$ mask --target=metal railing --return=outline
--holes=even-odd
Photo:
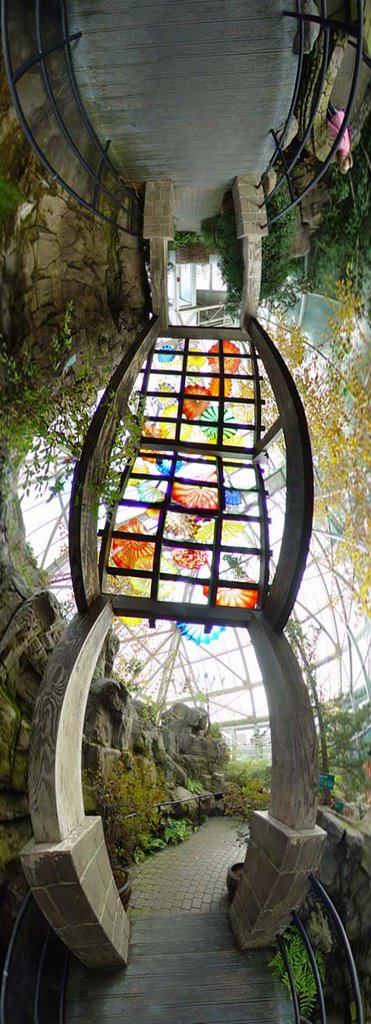
[[[28,890],[21,904],[8,947],[3,971],[0,998],[0,1024],[19,1024],[32,1020],[34,1024],[62,1024],[64,1017],[65,998],[69,960],[69,951],[48,923],[30,890]]]
[[[223,799],[224,791],[219,791],[215,793],[210,791],[205,792],[184,798],[180,798],[153,803],[148,805],[144,808],[130,812],[124,817],[128,820],[146,814],[152,810],[157,810],[159,819],[165,809],[183,804],[187,805],[193,802],[197,802],[197,823],[199,828],[202,822],[202,801],[208,799],[212,795],[216,801]]]
[[[1,17],[4,63],[13,103],[24,134],[37,156],[52,178],[86,209],[132,236],[140,233],[141,205],[134,189],[123,181],[109,156],[110,139],[102,145],[85,110],[79,91],[73,65],[73,48],[81,37],[81,32],[70,34],[68,30],[65,0],[50,0],[47,4],[39,0],[29,3],[25,0],[2,0]]]
[[[351,992],[349,1002],[354,1004],[354,1018],[355,1024],[364,1024],[364,1020],[361,993],[357,972],[350,944],[343,924],[337,910],[324,888],[312,873],[309,877],[312,893],[324,906],[328,920],[332,926],[338,942],[338,946],[344,955]],[[327,1024],[327,1017],[324,991],[313,947],[306,927],[302,919],[295,910],[292,914],[292,920],[300,933],[309,961],[313,974],[315,984],[317,1008],[321,1024]],[[299,1000],[294,977],[287,952],[284,936],[277,935],[276,940],[284,962],[287,974],[293,1002],[295,1024],[300,1024],[302,1018],[300,1014]]]
[[[292,100],[283,129],[279,136],[272,128],[271,133],[275,143],[275,148],[268,165],[260,180],[258,188],[263,183],[269,171],[278,158],[282,161],[283,173],[272,190],[261,205],[266,207],[267,215],[267,224],[269,228],[279,219],[302,202],[323,177],[335,157],[347,128],[355,99],[362,60],[369,66],[369,59],[363,49],[363,0],[357,0],[357,16],[354,23],[328,17],[327,0],[321,0],[321,15],[303,14],[301,7],[301,1],[297,0],[297,11],[283,10],[283,16],[297,19],[299,27],[299,48],[297,73]],[[299,193],[295,194],[295,180],[292,174],[308,141],[315,122],[323,92],[329,60],[330,44],[330,34],[332,30],[339,31],[345,34],[355,49],[355,57],[354,68],[343,122],[336,138],[330,148],[329,153],[307,186]],[[291,117],[295,112],[303,79],[303,73],[305,69],[304,52],[304,29],[305,21],[320,25],[320,37],[322,45],[322,60],[311,105],[310,115],[304,132],[291,158],[287,159],[284,149],[285,140]],[[273,198],[285,182],[290,192],[290,204],[270,218],[268,206]]]

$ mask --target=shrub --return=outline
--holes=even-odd
[[[210,252],[217,252],[219,257],[218,263],[224,282],[227,287],[227,294],[226,311],[234,315],[239,315],[240,310],[243,282],[243,263],[242,246],[236,235],[236,229],[235,218],[233,210],[228,210],[203,221],[201,227],[201,237]]]
[[[193,828],[192,824],[189,819],[185,818],[181,819],[174,819],[169,817],[166,825],[164,829],[163,836],[165,843],[175,845],[185,840],[192,834]]]
[[[229,781],[233,782],[242,787],[249,787],[252,783],[254,788],[257,783],[258,787],[269,788],[271,780],[271,767],[265,759],[259,758],[252,759],[248,758],[240,758],[233,753],[229,762],[227,774]]]
[[[135,850],[139,847],[145,852],[158,830],[158,813],[156,807],[151,808],[152,804],[160,803],[165,795],[153,762],[140,754],[133,759],[125,761],[122,757],[115,763],[106,775],[99,771],[91,780],[92,789],[102,816],[103,825],[109,857],[112,865],[129,863]]]
[[[324,210],[322,223],[314,236],[309,261],[309,277],[313,290],[329,293],[335,297],[336,280],[349,276],[358,292],[366,291],[370,287],[371,271],[371,252],[370,241],[371,219],[371,177],[370,173],[371,143],[371,117],[370,115],[363,128],[360,142],[357,147],[352,170],[346,176],[342,176],[335,164],[326,182],[330,195],[329,201]]]
[[[224,813],[229,816],[243,818],[241,819],[249,820],[252,813],[252,809],[249,800],[244,794],[241,787],[235,783],[231,783],[226,789],[224,795]]]
[[[298,213],[296,208],[283,216],[270,227],[268,234],[262,239],[262,274],[260,300],[266,300],[279,299],[281,290],[290,272],[297,272],[297,261],[292,259],[291,255],[293,240],[295,235]],[[272,219],[289,205],[291,201],[290,194],[287,185],[283,183],[266,207],[268,221]]]

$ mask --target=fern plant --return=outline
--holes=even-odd
[[[203,792],[204,788],[201,782],[189,777],[187,781],[187,787],[188,791],[195,795],[199,795]]]
[[[166,844],[176,845],[186,839],[192,834],[193,828],[191,823],[188,818],[176,819],[169,817],[167,820],[167,824],[164,830],[163,837]]]
[[[285,932],[283,936],[298,998],[300,1012],[303,1017],[308,1017],[312,1012],[316,1002],[316,988],[315,981],[308,955],[297,927],[292,925]],[[278,948],[269,965],[273,974],[280,982],[284,986],[290,991],[290,984],[284,961],[281,953]],[[324,954],[315,948],[314,954],[318,969],[321,982],[324,983],[326,966]]]

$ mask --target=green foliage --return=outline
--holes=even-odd
[[[235,783],[230,783],[226,788],[224,794],[224,813],[228,816],[241,818],[246,820],[250,820],[252,812],[252,808],[248,799],[242,790],[240,786]]]
[[[161,708],[161,704],[155,701],[148,695],[146,695],[143,701],[137,708],[141,716],[146,720],[153,723],[153,724],[157,724],[159,715]]]
[[[143,861],[146,855],[150,855],[166,847],[166,842],[159,837],[153,836],[148,837],[142,837],[141,841],[141,845],[136,848],[133,852],[133,859],[135,863],[139,863]]]
[[[243,282],[243,259],[241,242],[237,239],[234,212],[227,210],[203,221],[201,227],[201,237],[210,252],[217,252],[219,257],[218,263],[223,280],[227,287],[227,294],[226,311],[234,315],[239,315],[240,310]]]
[[[260,300],[280,300],[287,276],[292,272],[297,274],[297,261],[292,259],[291,254],[293,241],[295,234],[298,214],[295,209],[283,216],[270,227],[268,234],[262,240],[262,274]],[[287,185],[283,183],[273,197],[271,201],[267,203],[266,209],[268,220],[272,219],[289,205],[291,201],[290,194]],[[280,176],[282,172],[279,168],[278,172]]]
[[[187,783],[187,789],[192,793],[197,795],[202,793],[204,788],[201,782],[198,781],[191,778],[188,778]]]
[[[319,737],[319,767],[322,772],[336,774],[336,794],[350,800],[366,798],[371,789],[371,783],[365,772],[366,751],[371,745],[371,740],[356,742],[353,738],[371,724],[371,712],[368,704],[354,712],[344,708],[343,698],[327,701],[321,701],[314,667],[317,657],[316,649],[319,631],[307,625],[305,631],[299,621],[292,616],[286,626],[285,631],[297,657],[309,691]]]
[[[51,496],[62,492],[80,454],[97,402],[98,390],[110,373],[108,366],[99,380],[92,356],[87,351],[78,365],[71,356],[73,345],[72,331],[73,303],[68,303],[61,325],[51,342],[51,372],[54,377],[54,386],[40,377],[30,355],[25,354],[21,360],[8,353],[4,344],[0,349],[0,382],[2,393],[1,439],[11,452],[16,465],[22,464],[22,484],[27,494],[31,486],[42,492],[49,486]],[[142,434],[143,417],[137,394],[133,393],[131,405],[121,420],[111,453],[109,467],[102,489],[92,495],[92,501],[98,506],[101,500],[110,508],[120,496],[120,482],[124,464],[134,460]],[[69,361],[68,378],[64,379]]]
[[[183,245],[193,244],[197,244],[201,242],[199,235],[195,232],[191,231],[176,231],[175,235],[173,240],[170,240],[168,246],[169,250],[174,250],[178,248]]]
[[[208,727],[207,734],[211,738],[224,741],[224,738],[222,732],[218,724],[214,722],[211,722]]]
[[[128,864],[138,847],[145,852],[158,831],[158,816],[157,809],[151,805],[160,803],[165,794],[159,786],[160,781],[153,762],[140,754],[134,758],[128,755],[126,759],[123,755],[112,767],[106,775],[98,771],[90,781],[102,818],[104,831],[111,864]]]
[[[6,222],[9,216],[13,214],[19,204],[22,202],[23,198],[16,188],[11,183],[0,176],[0,225]]]
[[[185,818],[176,819],[169,817],[163,832],[163,837],[166,844],[176,845],[186,839],[192,834],[193,828],[192,824],[189,819]]]
[[[354,737],[364,729],[371,725],[371,714],[369,704],[355,711],[349,711],[344,708],[342,698],[321,703],[322,720],[324,725],[330,770],[335,774],[336,792],[347,800],[355,800],[361,797],[366,798],[371,789],[371,781],[367,778],[364,766],[367,759],[367,751],[371,746],[370,740],[365,743],[354,741]]]
[[[271,767],[267,761],[262,758],[240,758],[233,752],[228,765],[228,780],[238,785],[247,789],[252,785],[264,788],[269,788],[271,781]]]
[[[253,811],[266,809],[269,803],[270,791],[271,767],[262,759],[239,758],[233,753],[228,765],[228,786],[225,792],[224,799],[225,813],[231,816],[238,817],[245,821],[250,821]]]
[[[330,199],[324,211],[322,222],[314,238],[309,261],[309,273],[312,289],[334,295],[336,280],[348,274],[359,293],[369,285],[371,276],[371,144],[371,117],[369,117],[363,129],[361,140],[355,151],[353,169],[343,176],[335,164],[327,183],[330,193]]]
[[[290,926],[283,935],[286,945],[287,954],[294,980],[299,1003],[300,1013],[307,1018],[312,1012],[316,1002],[316,987],[313,973],[308,956],[298,929],[294,926]],[[290,985],[284,962],[279,948],[268,966],[272,969],[272,973],[290,992]],[[318,949],[314,949],[314,954],[322,984],[325,980],[326,966],[325,956]]]

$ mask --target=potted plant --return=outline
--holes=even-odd
[[[126,909],[128,905],[131,893],[131,886],[128,869],[114,866],[112,869],[114,877],[119,894],[122,905]]]

